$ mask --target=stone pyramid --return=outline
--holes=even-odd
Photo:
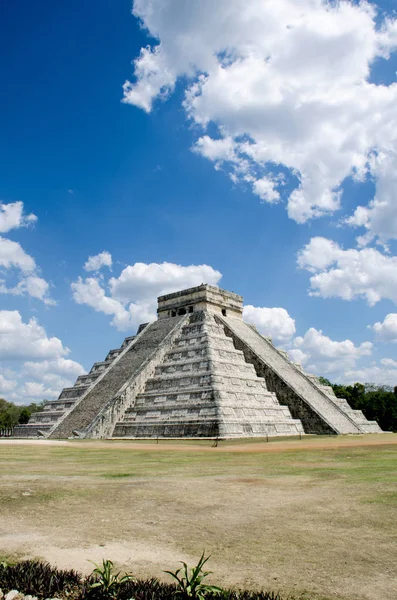
[[[17,427],[13,435],[20,437],[38,436],[56,438],[80,437],[93,438],[128,437],[241,437],[291,435],[306,433],[344,434],[349,433],[381,432],[377,423],[368,421],[360,411],[353,410],[344,399],[336,398],[331,388],[321,385],[317,378],[304,372],[300,367],[290,362],[285,352],[276,349],[269,338],[264,337],[242,320],[242,297],[213,286],[203,285],[160,297],[158,307],[158,320],[140,327],[136,336],[127,337],[119,349],[110,351],[103,362],[95,363],[89,373],[78,378],[74,386],[63,390],[57,400],[47,402],[42,412],[34,414],[28,424]]]
[[[295,435],[304,433],[301,421],[292,419],[288,407],[280,405],[275,394],[267,390],[265,379],[257,376],[253,365],[245,362],[243,352],[235,348],[232,339],[226,336],[222,325],[216,322],[214,316],[208,312],[200,311],[192,314],[187,323],[183,325],[178,336],[151,378],[147,380],[144,391],[137,396],[134,406],[127,410],[121,422],[117,423],[113,437],[236,437],[276,435]]]

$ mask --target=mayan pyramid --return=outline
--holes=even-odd
[[[64,389],[57,400],[47,402],[42,411],[33,415],[27,425],[18,426],[13,434],[18,437],[85,438],[168,438],[198,437],[221,438],[301,435],[305,433],[316,434],[350,434],[382,432],[376,422],[368,421],[361,411],[351,409],[346,400],[335,397],[331,388],[321,385],[317,378],[304,372],[299,366],[290,362],[285,352],[278,350],[271,341],[242,320],[242,297],[213,286],[203,285],[160,297],[158,301],[158,319],[152,323],[140,326],[136,336],[126,338],[119,349],[110,351],[104,361],[95,364],[87,375],[80,376],[73,387]]]

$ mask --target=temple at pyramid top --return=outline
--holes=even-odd
[[[63,389],[58,399],[47,401],[41,412],[33,414],[28,424],[16,427],[14,433],[16,437],[80,438],[195,438],[200,437],[215,438],[286,436],[309,434],[353,434],[382,432],[376,422],[368,421],[361,411],[353,410],[346,401],[335,396],[331,387],[325,386],[317,378],[290,361],[286,352],[278,349],[253,326],[245,323],[242,317],[243,297],[211,285],[203,285],[158,297],[158,320],[140,325],[136,335],[125,338],[119,348],[110,350],[104,360],[95,363],[88,374],[80,376],[72,387]]]
[[[158,297],[158,307],[157,311],[159,319],[180,316],[199,311],[205,311],[211,313],[235,317],[242,318],[243,301],[243,297],[215,286],[203,284],[202,285],[162,296]]]

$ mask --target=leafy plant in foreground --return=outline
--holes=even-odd
[[[18,590],[20,593],[36,596],[40,598],[47,598],[62,595],[66,596],[72,594],[81,584],[82,578],[80,574],[72,570],[60,570],[44,562],[35,560],[26,560],[13,565],[5,563],[0,563],[0,588],[4,591]]]
[[[186,563],[181,561],[183,567],[174,572],[166,571],[165,572],[173,577],[177,582],[177,588],[176,595],[185,600],[203,600],[209,595],[216,595],[222,593],[221,588],[203,583],[203,579],[207,577],[211,572],[202,570],[205,564],[211,556],[205,557],[205,552],[203,552],[196,566],[189,569]]]
[[[113,598],[115,597],[120,586],[134,579],[132,575],[126,573],[120,577],[121,573],[114,573],[114,566],[112,561],[103,559],[101,566],[96,563],[92,563],[96,566],[92,573],[94,577],[93,581],[89,585],[90,590],[98,589],[103,595]]]

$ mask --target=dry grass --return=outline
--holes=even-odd
[[[397,477],[397,435],[390,435],[275,442],[222,442],[218,448],[211,448],[210,443],[165,443],[93,442],[0,444],[0,554],[42,557],[61,566],[91,571],[89,560],[111,559],[139,576],[162,576],[162,569],[176,569],[178,560],[196,561],[203,549],[212,554],[213,581],[226,585],[273,589],[310,599],[337,598],[345,600],[394,600],[397,596]]]

